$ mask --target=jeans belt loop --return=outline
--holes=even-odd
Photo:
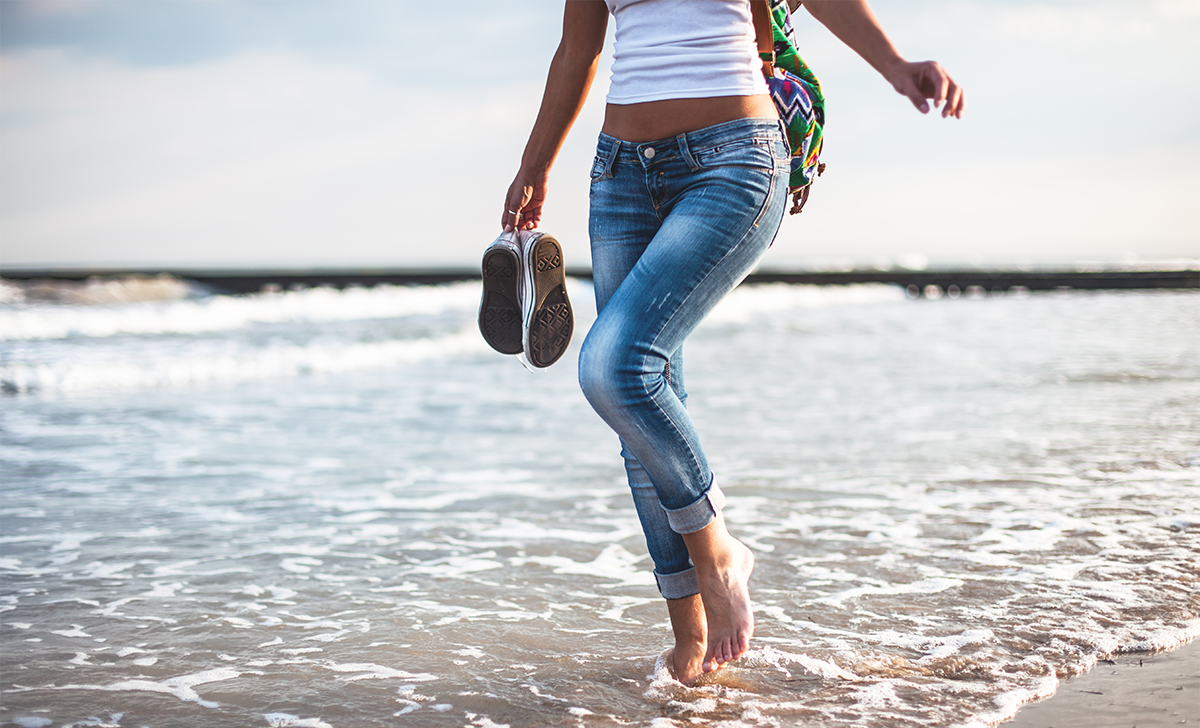
[[[621,140],[613,138],[610,147],[606,156],[603,172],[603,176],[610,179],[614,176],[612,170],[616,160],[620,153],[622,144]]]
[[[692,155],[687,141],[687,137],[686,133],[679,133],[676,137],[681,154],[692,172],[696,171],[699,167]]]

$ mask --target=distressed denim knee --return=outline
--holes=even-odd
[[[610,315],[600,317],[585,338],[579,358],[579,382],[585,396],[596,412],[622,436],[623,452],[648,474],[656,465],[661,475],[657,484],[651,474],[646,479],[655,485],[657,498],[674,533],[685,534],[705,528],[724,504],[724,499],[702,455],[691,441],[696,439],[681,399],[665,377],[669,357],[638,342],[635,331],[622,331],[621,323],[626,317]]]
[[[640,325],[629,325],[630,318],[617,311],[618,304],[611,303],[597,319],[585,340],[579,358],[580,386],[592,407],[620,437],[625,451],[640,464],[654,487],[664,509],[679,512],[672,522],[694,531],[707,523],[698,526],[690,508],[703,499],[712,481],[712,475],[702,451],[697,434],[682,400],[666,379],[665,372],[670,356],[647,343],[646,330]]]
[[[637,377],[628,374],[633,368],[630,352],[623,337],[617,332],[594,324],[586,336],[579,355],[578,374],[580,387],[587,400],[600,416],[607,421],[610,416],[627,401],[639,395]]]

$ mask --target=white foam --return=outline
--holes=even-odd
[[[312,572],[312,567],[322,565],[323,561],[316,559],[307,557],[283,558],[280,563],[280,568],[295,573],[305,574]]]
[[[303,718],[290,714],[278,712],[280,713],[268,713],[263,716],[270,728],[334,728],[331,724],[325,722],[318,718]]]
[[[950,656],[960,652],[964,646],[986,644],[996,641],[995,633],[989,629],[977,629],[967,631],[961,634],[938,637],[926,638],[920,643],[921,649],[928,654],[920,660],[933,660]]]
[[[993,709],[981,711],[965,722],[957,724],[951,728],[989,728],[1012,718],[1023,704],[1051,696],[1058,689],[1059,681],[1053,671],[1036,680],[1031,687],[1012,690],[997,695],[992,700]]]
[[[880,284],[862,284],[839,286],[798,285],[778,283],[740,286],[723,299],[702,323],[702,327],[744,322],[767,314],[796,309],[812,309],[846,305],[858,305],[905,300],[905,290],[896,286]]]
[[[642,563],[645,557],[633,554],[619,544],[609,544],[592,561],[582,562],[559,556],[541,556],[529,557],[513,560],[517,564],[539,564],[551,567],[555,573],[583,575],[612,580],[622,585],[655,585],[652,573]]]
[[[472,310],[478,305],[479,283],[465,282],[435,286],[380,286],[372,288],[315,288],[292,292],[255,294],[246,296],[222,296],[165,303],[136,303],[107,306],[33,306],[0,309],[0,340],[10,341],[63,338],[71,336],[105,337],[123,334],[189,334],[233,330],[256,324],[290,322],[326,322],[390,318],[421,314],[434,314],[452,310]]]
[[[1149,634],[1138,634],[1136,627],[1132,630],[1135,636],[1122,644],[1118,652],[1155,652],[1173,649],[1200,637],[1200,618],[1185,621],[1182,625],[1161,627]]]
[[[196,286],[166,273],[155,276],[137,275],[110,277],[93,277],[81,282],[61,280],[0,281],[0,303],[20,303],[28,301],[44,301],[86,305],[186,299],[199,293]]]
[[[426,673],[415,673],[370,663],[348,663],[344,664],[326,663],[321,666],[332,671],[342,673],[353,672],[358,674],[342,678],[348,682],[364,680],[391,679],[398,679],[413,682],[424,682],[436,680],[436,676]]]
[[[480,535],[488,538],[511,542],[527,542],[535,540],[558,540],[574,543],[592,544],[613,543],[635,534],[634,529],[624,528],[619,530],[589,531],[564,528],[548,528],[538,524],[525,521],[515,521],[482,530]]]
[[[932,594],[959,587],[965,583],[962,579],[938,577],[905,584],[883,584],[876,586],[864,586],[846,590],[818,600],[820,603],[839,605],[846,601],[870,595]]]
[[[152,692],[172,695],[185,702],[193,702],[207,708],[217,708],[220,704],[202,699],[194,690],[194,686],[236,678],[245,673],[226,668],[218,668],[177,677],[158,682],[146,680],[126,680],[103,686],[99,685],[66,685],[54,688],[61,690],[93,690],[113,692],[136,691]],[[248,674],[262,674],[256,672]]]
[[[163,351],[155,355],[147,351],[138,357],[122,357],[105,361],[98,359],[67,359],[51,362],[7,363],[0,366],[0,380],[10,389],[21,392],[68,392],[179,386],[213,382],[231,383],[308,374],[341,373],[396,365],[483,351],[487,348],[477,331],[465,330],[437,337],[364,343],[313,343],[306,345],[274,344],[263,347],[247,347],[220,352],[198,347],[181,351]]]
[[[475,726],[479,728],[510,728],[509,724],[502,724],[494,722],[491,718],[468,712],[464,715],[470,723],[469,725]]]
[[[419,612],[429,612],[435,615],[440,614],[446,615],[433,621],[433,626],[443,626],[463,621],[477,621],[489,619],[505,622],[520,622],[541,619],[550,619],[552,616],[550,612],[539,613],[517,608],[493,609],[478,609],[455,604],[447,604],[428,599],[410,601],[405,605]],[[496,606],[504,606],[498,602]]]
[[[772,647],[763,647],[749,650],[740,660],[750,666],[770,666],[790,676],[789,665],[798,666],[808,673],[824,679],[855,681],[859,679],[856,675],[842,668],[828,660],[824,660],[803,654],[792,653]]]
[[[858,707],[877,710],[884,709],[894,709],[904,707],[904,702],[896,693],[896,686],[903,681],[892,679],[885,679],[857,688],[851,698]]]
[[[469,647],[461,650],[454,650],[453,653],[456,654],[477,659],[483,658],[487,655],[485,652],[477,647]]]
[[[409,568],[405,573],[412,574],[428,574],[443,578],[451,578],[504,568],[504,563],[494,559],[494,552],[487,552],[474,556],[452,556],[427,562],[423,564]]]

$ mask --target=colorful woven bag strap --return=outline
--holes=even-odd
[[[751,7],[756,35],[756,45],[763,63],[763,71],[771,97],[785,126],[792,155],[789,189],[793,196],[792,215],[800,212],[808,198],[811,184],[824,170],[825,165],[818,160],[823,147],[823,129],[825,122],[825,100],[819,81],[796,50],[796,37],[787,0],[752,0]]]

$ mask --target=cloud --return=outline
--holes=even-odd
[[[459,209],[478,185],[500,189],[500,171],[495,163],[480,165],[480,152],[525,134],[534,86],[501,86],[465,98],[451,89],[414,95],[349,67],[322,65],[291,53],[259,52],[176,68],[149,68],[94,61],[60,51],[38,51],[5,58],[5,147],[2,213],[8,255],[30,257],[49,249],[86,262],[121,262],[140,257],[156,262],[287,260],[297,262],[436,260],[439,250],[415,240],[421,223],[433,229],[450,219],[457,225],[484,227],[471,209]],[[478,115],[490,120],[483,127],[474,123]]]
[[[65,47],[85,56],[139,66],[176,66],[201,63],[257,51],[291,51],[325,62],[370,68],[373,73],[404,85],[445,83],[450,67],[460,68],[481,79],[536,72],[524,64],[528,56],[518,51],[533,38],[557,34],[560,5],[542,0],[477,5],[467,14],[455,3],[413,0],[174,0],[165,3],[136,0],[5,0],[0,3],[0,45],[8,52]],[[544,70],[544,59],[538,59],[539,70]]]
[[[4,262],[144,265],[476,265],[479,250],[495,235],[503,198],[537,112],[546,67],[558,40],[559,4],[536,0],[480,7],[461,19],[449,2],[85,2],[48,5],[3,0],[0,66],[0,220]],[[962,123],[921,116],[858,58],[803,13],[798,19],[806,57],[822,78],[829,99],[826,159],[830,166],[803,217],[789,219],[772,255],[777,261],[845,254],[862,259],[919,250],[938,260],[1014,255],[1057,258],[1145,249],[1172,256],[1194,251],[1200,226],[1187,201],[1197,193],[1200,98],[1191,92],[1200,19],[1191,0],[1160,0],[1133,5],[1105,0],[918,0],[876,8],[904,52],[940,59],[967,88],[970,107]],[[587,172],[603,113],[605,67],[553,173],[545,227],[560,236],[572,266],[587,262]]]

